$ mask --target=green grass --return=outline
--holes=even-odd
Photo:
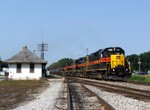
[[[150,76],[138,75],[132,75],[130,79],[131,81],[144,82],[150,82]]]

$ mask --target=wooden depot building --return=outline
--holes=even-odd
[[[33,80],[38,80],[44,76],[45,76],[45,67],[47,63],[48,62],[44,60],[39,57],[35,54],[30,51],[27,47],[26,45],[24,48],[23,46],[23,50],[9,59],[8,59],[4,62],[8,63],[9,70],[8,77],[8,78],[16,80],[28,80],[26,79]]]

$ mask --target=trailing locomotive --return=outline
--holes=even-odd
[[[126,59],[125,58],[125,53],[123,49],[119,47],[109,47],[107,48],[101,49],[91,54],[81,58],[77,59],[72,62],[70,62],[67,66],[63,68],[63,73],[67,75],[77,76],[84,77],[96,78],[107,79],[112,79],[117,80],[117,79],[121,80],[126,79],[131,76],[130,69],[129,65]]]

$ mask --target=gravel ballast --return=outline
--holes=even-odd
[[[20,105],[20,106],[14,109],[15,110],[54,110],[55,102],[56,104],[56,99],[59,98],[59,93],[62,91],[63,87],[63,79],[54,79],[56,80],[51,80],[50,79],[48,88],[38,95],[35,100],[30,101]]]
[[[101,97],[112,106],[117,110],[150,110],[150,101],[144,102],[145,101],[141,101],[127,97],[124,96],[116,93],[111,93],[104,91],[101,90],[97,88],[92,86],[86,85],[86,87],[93,91],[93,92],[97,94]]]
[[[67,93],[67,87],[65,83],[63,83],[64,79],[51,79],[50,78],[48,87],[45,89],[39,94],[37,96],[34,100],[20,104],[17,108],[13,109],[15,110],[58,110],[67,109],[67,99],[66,101]],[[93,92],[97,94],[113,107],[117,110],[150,110],[150,101],[148,101],[146,102],[131,98],[127,97],[124,96],[117,93],[111,93],[101,90],[98,88],[92,86],[86,85],[86,87],[93,91]],[[111,81],[110,83],[112,83]]]
[[[99,80],[95,80],[91,79],[93,80],[89,79],[85,79],[88,80],[90,80],[95,82],[99,82],[109,84],[120,86],[131,88],[142,90],[150,91],[150,85],[140,85],[126,82],[121,82],[115,81],[117,82],[111,81],[105,81]]]

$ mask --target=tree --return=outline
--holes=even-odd
[[[150,51],[148,52],[146,52],[139,55],[139,57],[141,60],[141,69],[142,71],[146,71],[147,72],[150,68]]]
[[[49,71],[51,69],[62,68],[66,66],[71,62],[73,62],[73,59],[68,58],[64,58],[60,60],[57,61],[59,62],[55,62],[49,66]]]
[[[127,58],[130,63],[132,71],[137,71],[138,69],[138,60],[139,56],[135,54],[131,54],[133,55],[127,56]]]
[[[135,71],[133,70],[138,71],[139,70],[139,66],[138,61],[139,63],[139,59],[140,57],[141,65],[140,64],[141,71],[146,72],[149,70],[150,70],[150,50],[149,52],[145,52],[140,54],[140,55],[133,54],[128,56],[127,57],[128,60],[131,64],[132,71]]]

